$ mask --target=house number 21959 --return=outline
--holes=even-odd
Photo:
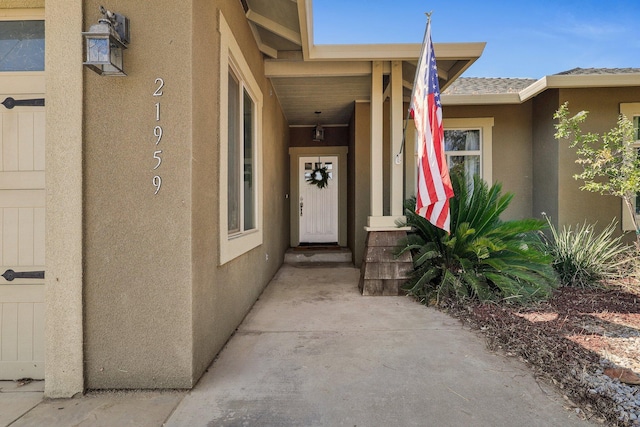
[[[153,130],[154,142],[155,142],[153,154],[153,158],[155,162],[153,169],[155,173],[152,180],[152,184],[154,188],[154,195],[157,195],[161,188],[162,184],[162,179],[159,172],[159,169],[162,163],[162,150],[158,148],[163,136],[163,129],[161,125],[161,104],[158,98],[158,102],[155,103],[155,120],[156,124]],[[156,89],[153,93],[153,97],[162,97],[164,85],[165,84],[163,79],[158,77],[155,80]]]

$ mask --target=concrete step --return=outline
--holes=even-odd
[[[352,253],[349,248],[339,247],[304,247],[290,248],[285,254],[284,262],[287,264],[324,263],[347,263],[352,264]]]

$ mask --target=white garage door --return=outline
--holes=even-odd
[[[0,379],[44,378],[44,290],[43,277],[45,269],[45,112],[43,104],[45,88],[44,73],[44,25],[42,20],[25,19],[15,15],[16,11],[0,11],[0,184],[0,281]]]

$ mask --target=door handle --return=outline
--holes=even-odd
[[[1,275],[8,281],[12,281],[17,278],[44,279],[45,275],[45,271],[38,271],[20,272],[16,272],[12,269],[8,269]]]
[[[303,214],[303,202],[300,202],[300,215],[302,218]]]

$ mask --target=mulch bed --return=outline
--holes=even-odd
[[[598,372],[601,374],[606,367],[621,368],[632,376],[640,373],[640,288],[614,286],[604,289],[561,288],[548,301],[527,307],[475,302],[460,303],[450,302],[441,308],[471,327],[479,330],[486,336],[489,348],[520,359],[529,365],[537,377],[556,385],[564,395],[567,406],[585,418],[612,425],[639,425],[620,419],[615,404],[611,397],[595,393],[585,384],[584,377]],[[640,386],[633,384],[634,396],[640,396]]]

